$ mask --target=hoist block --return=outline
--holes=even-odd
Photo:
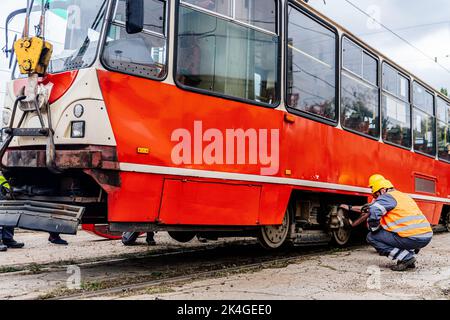
[[[24,38],[17,40],[14,44],[14,48],[16,53],[19,66],[21,74],[31,74],[36,73],[41,75],[45,74],[46,71],[49,64],[53,49],[53,45],[39,37],[33,37],[31,38]]]

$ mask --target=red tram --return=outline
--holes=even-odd
[[[10,224],[29,229],[75,233],[79,223],[107,224],[112,232],[167,230],[176,240],[186,241],[200,233],[207,237],[238,235],[258,237],[264,247],[277,248],[287,241],[302,243],[334,240],[345,245],[350,235],[338,206],[343,203],[360,205],[372,200],[367,183],[370,174],[379,173],[389,178],[399,190],[409,193],[417,202],[432,224],[450,228],[450,100],[419,79],[301,1],[253,0],[65,0],[48,1],[46,37],[55,46],[47,74],[38,80],[48,101],[39,112],[27,112],[21,121],[20,97],[28,80],[15,73],[14,80],[8,84],[3,124],[11,140],[2,159],[2,170],[13,188],[15,200],[1,201],[0,224]],[[40,1],[35,1],[30,17],[37,20],[42,10]]]

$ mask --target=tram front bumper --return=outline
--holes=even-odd
[[[63,204],[24,200],[2,200],[0,203],[0,226],[7,227],[16,227],[24,229],[39,231],[52,232],[63,234],[76,234],[85,208],[83,207]]]

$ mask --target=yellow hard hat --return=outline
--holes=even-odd
[[[394,188],[393,184],[388,180],[384,178],[384,176],[377,174],[373,175],[372,175],[369,180],[369,186],[372,190],[372,193],[375,193],[380,190],[384,188],[389,189]]]

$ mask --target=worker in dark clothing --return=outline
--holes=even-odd
[[[14,228],[10,227],[0,227],[1,238],[0,245],[0,251],[5,251],[9,248],[15,249],[22,248],[24,247],[24,243],[15,241],[13,237],[14,237]]]
[[[0,226],[0,251],[5,251],[9,248],[20,248],[24,247],[24,243],[18,242],[13,239],[14,235],[14,228],[12,227]],[[5,199],[10,192],[10,186],[8,182],[4,176],[0,175],[0,199]],[[60,237],[59,233],[49,232],[49,242],[60,245],[66,245],[69,243]]]
[[[24,243],[18,242],[14,240],[14,227],[0,226],[0,251],[5,251],[9,248],[15,249],[24,247]],[[0,174],[0,199],[5,199],[9,191],[10,187],[7,180]]]
[[[61,238],[59,233],[50,232],[48,241],[52,243],[52,244],[63,245],[68,245],[68,242],[65,240]]]
[[[126,246],[130,246],[135,244],[137,239],[140,235],[142,233],[138,232],[126,232],[122,234],[122,243]],[[149,246],[155,246],[156,244],[155,240],[154,239],[154,232],[147,232],[146,241]]]
[[[368,243],[372,245],[380,255],[385,256],[397,261],[397,264],[390,268],[394,271],[404,271],[408,269],[414,269],[416,266],[416,260],[415,256],[420,250],[428,245],[432,241],[433,232],[430,224],[413,199],[407,195],[399,191],[395,190],[391,182],[380,175],[373,175],[370,179],[369,186],[372,190],[374,201],[366,207],[368,212],[366,212],[368,225],[370,232],[367,237]],[[342,205],[341,207],[349,211],[364,212],[365,207],[353,207],[349,205]],[[351,222],[352,226],[355,224]]]

